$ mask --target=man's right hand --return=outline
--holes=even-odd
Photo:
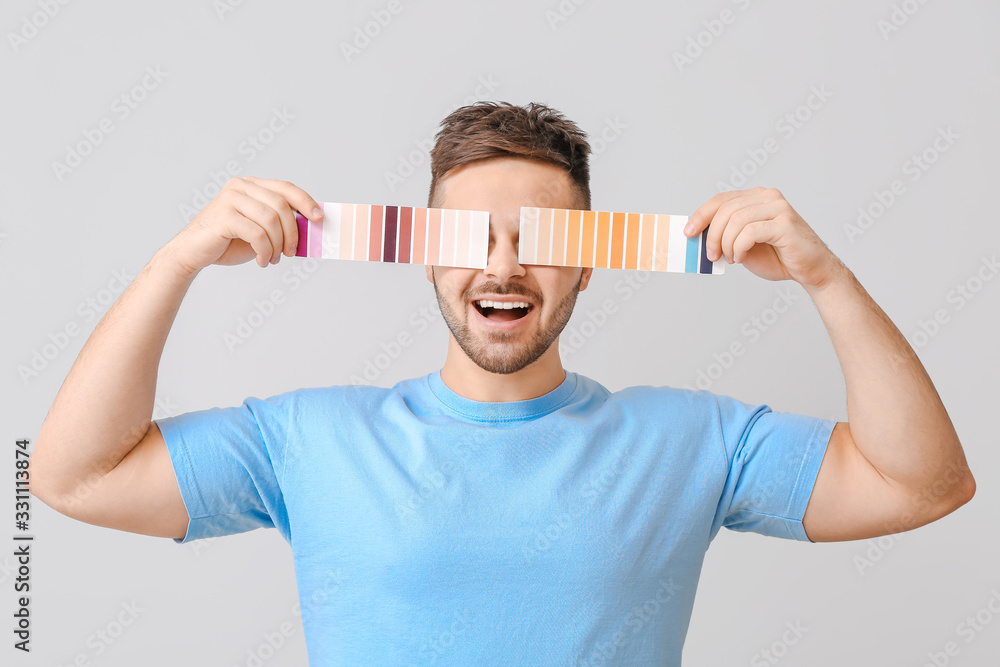
[[[198,215],[168,243],[172,256],[184,273],[191,275],[212,264],[235,265],[244,263],[255,257],[260,267],[278,263],[282,253],[289,257],[295,255],[298,239],[298,229],[295,218],[296,210],[313,222],[323,219],[323,213],[316,201],[302,189],[286,181],[270,180],[248,176],[231,178],[216,197],[204,207]]]

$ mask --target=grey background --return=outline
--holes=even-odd
[[[86,338],[115,296],[114,272],[134,275],[187,221],[181,210],[233,159],[245,174],[293,181],[319,200],[425,205],[430,171],[418,148],[449,110],[478,98],[549,103],[583,126],[600,150],[591,160],[594,209],[690,214],[769,137],[780,146],[744,185],[776,187],[846,264],[917,349],[957,427],[979,486],[976,499],[942,521],[888,539],[812,545],[723,530],[708,552],[684,653],[688,665],[775,664],[760,653],[776,644],[782,665],[922,665],[953,640],[960,651],[948,665],[993,665],[1000,652],[1000,622],[986,605],[1000,590],[995,416],[999,280],[988,281],[961,309],[947,294],[970,279],[1000,244],[995,208],[1000,8],[984,0],[894,4],[917,12],[886,36],[878,22],[891,20],[894,2],[706,3],[562,2],[566,20],[550,23],[559,2],[401,2],[401,10],[349,63],[340,47],[389,3],[271,3],[249,0],[222,14],[210,0],[150,4],[118,2],[69,3],[48,19],[37,0],[4,4],[0,254],[4,308],[1,436],[11,480],[14,439],[33,438]],[[266,665],[306,664],[290,548],[273,529],[185,545],[74,522],[33,500],[32,647],[30,657],[3,646],[17,664],[241,665],[287,620],[293,629]],[[157,384],[156,418],[311,386],[347,383],[403,331],[415,340],[371,381],[381,387],[440,368],[447,332],[440,318],[417,330],[435,296],[422,267],[326,261],[294,283],[294,259],[272,267],[209,267],[192,285],[167,342]],[[715,374],[710,390],[781,410],[847,420],[843,375],[821,319],[798,284],[765,282],[736,265],[720,277],[654,274],[626,299],[625,272],[597,271],[563,336],[565,366],[615,390],[635,384],[694,385],[701,371]],[[907,189],[853,244],[844,230],[897,178]],[[115,129],[61,181],[52,167],[106,117]],[[224,338],[277,288],[284,300],[250,337],[230,351]],[[932,145],[939,127],[960,137],[913,183],[903,163]],[[688,47],[724,9],[734,18],[691,64],[679,69],[673,55]],[[167,74],[124,119],[114,111],[114,100],[140,83],[148,66]],[[241,141],[267,127],[275,106],[295,116],[256,156],[240,152]],[[807,102],[812,86],[832,94],[789,138],[775,124]],[[22,379],[19,370],[69,325],[79,328],[38,374]],[[0,556],[5,637],[15,602],[12,547]],[[133,601],[142,611],[111,645],[93,640]],[[755,341],[748,332],[781,292],[795,300]],[[394,188],[385,181],[414,152],[415,171]],[[736,340],[747,350],[724,369],[710,367]],[[608,298],[617,306],[601,327],[584,326]],[[917,335],[940,308],[949,319],[931,337]],[[788,623],[808,629],[794,645],[780,645]],[[959,626],[976,613],[990,620],[970,637]],[[43,26],[23,45],[10,40],[34,20]],[[601,146],[597,139],[610,122],[622,129]],[[586,342],[565,347],[573,330]]]

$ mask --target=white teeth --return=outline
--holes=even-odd
[[[497,302],[486,300],[477,301],[480,307],[487,307],[499,309],[525,308],[529,308],[529,304],[525,302]]]

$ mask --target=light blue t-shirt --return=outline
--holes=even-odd
[[[571,371],[553,391],[529,400],[496,403],[471,401],[451,391],[436,372],[386,388],[353,386],[301,389],[265,399],[247,398],[241,406],[203,410],[158,420],[190,519],[184,541],[275,526],[292,548],[307,650],[313,667],[372,665],[679,665],[705,551],[721,527],[807,541],[801,522],[835,422],[747,404],[727,396],[667,387],[637,386],[612,393],[596,381]]]

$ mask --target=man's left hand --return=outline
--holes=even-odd
[[[777,189],[755,188],[747,190],[722,192],[712,198],[691,215],[684,233],[689,237],[699,234],[708,226],[706,255],[710,261],[717,261],[723,256],[726,262],[743,264],[753,274],[771,281],[791,279],[808,288],[822,289],[836,274],[843,265]]]

